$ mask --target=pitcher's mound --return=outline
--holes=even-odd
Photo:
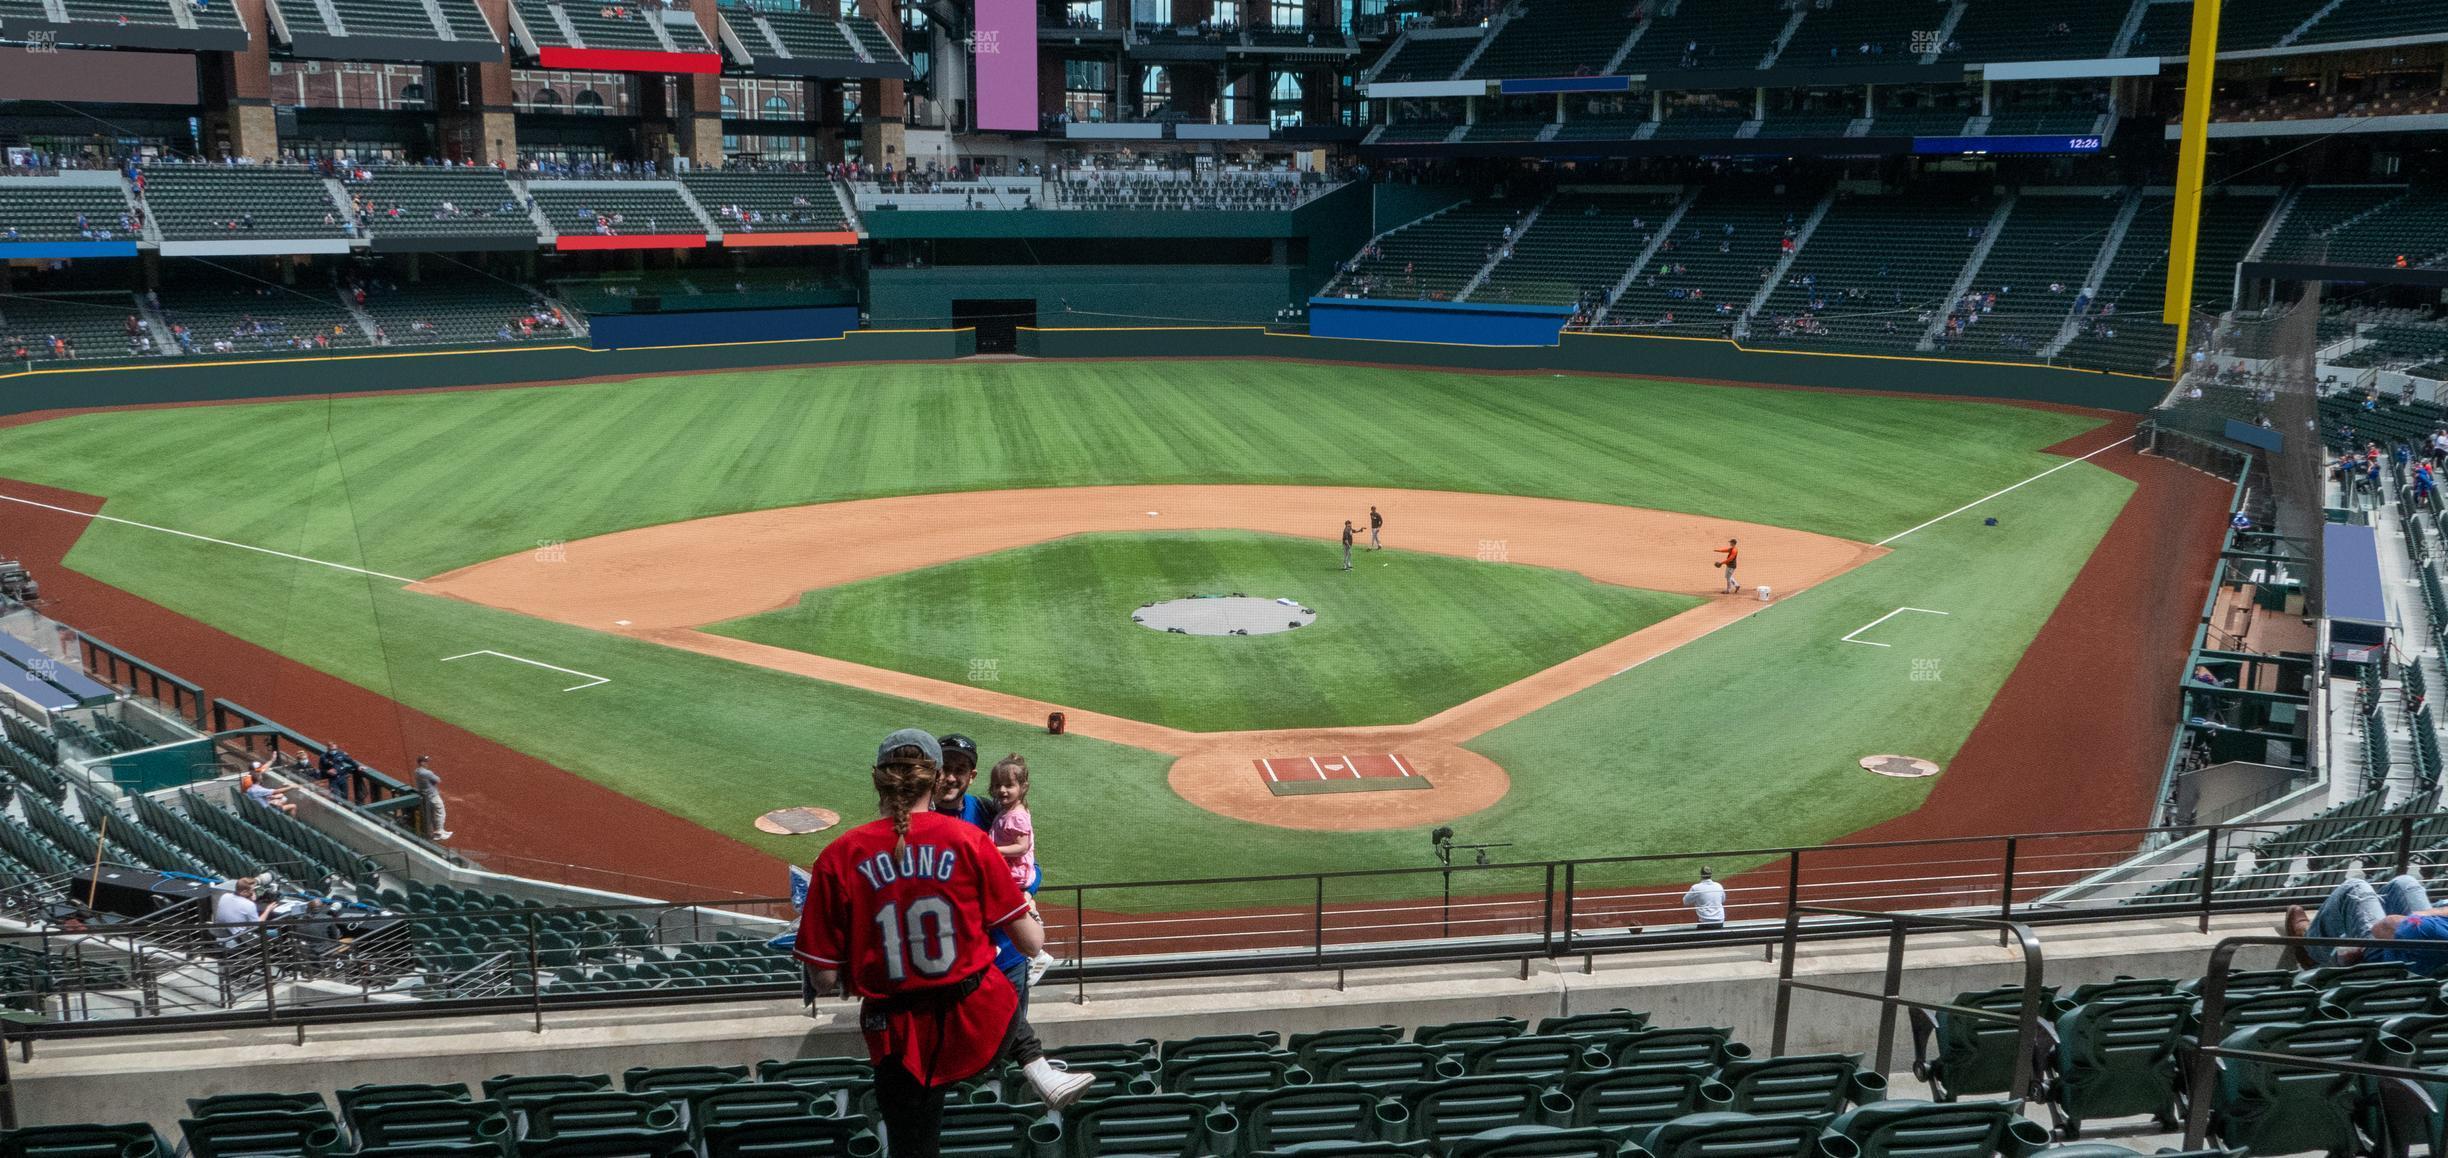
[[[1315,621],[1317,613],[1293,600],[1231,595],[1189,597],[1149,604],[1132,612],[1133,621],[1152,630],[1204,636],[1273,634],[1304,627]]]

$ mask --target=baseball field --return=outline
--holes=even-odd
[[[1531,859],[1825,842],[1913,812],[1944,779],[1890,779],[1863,770],[1862,757],[1895,752],[1950,765],[2136,490],[2127,476],[2056,447],[2100,430],[2103,417],[2024,406],[1562,375],[1506,376],[1282,363],[1184,361],[863,366],[78,414],[0,429],[0,497],[0,524],[75,535],[64,564],[79,575],[303,667],[254,664],[255,710],[311,722],[331,692],[308,668],[400,707],[373,735],[333,735],[364,755],[441,750],[459,847],[586,866],[722,864],[678,883],[752,889],[734,865],[811,858],[824,838],[767,836],[750,827],[767,810],[805,804],[865,816],[873,741],[901,725],[970,733],[989,757],[1026,753],[1048,883],[1417,866],[1437,823]],[[1142,603],[1227,592],[1293,600],[1317,614],[1313,626],[1265,636],[1175,636],[1130,622]],[[1723,595],[1713,550],[1741,539],[1741,592]],[[464,733],[522,757],[447,763]],[[1363,528],[1353,570],[1341,569],[1341,520]],[[1384,511],[1386,551],[1365,549],[1368,506]],[[611,791],[555,789],[544,764]],[[1045,712],[1060,709],[1071,734],[1046,736]],[[74,582],[54,616],[78,623]]]

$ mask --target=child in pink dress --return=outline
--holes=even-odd
[[[1037,861],[1032,818],[1026,803],[1029,789],[1029,771],[1024,758],[1014,753],[997,762],[990,772],[990,793],[999,810],[988,831],[989,838],[1003,855],[1016,884],[1033,898],[1041,882],[1041,871]],[[1030,982],[1033,986],[1056,961],[1049,951],[1041,951],[1030,965]]]

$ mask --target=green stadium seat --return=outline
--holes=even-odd
[[[1235,1152],[1246,1153],[1280,1149],[1309,1142],[1333,1140],[1361,1140],[1377,1137],[1402,1138],[1406,1119],[1399,1104],[1383,1100],[1378,1092],[1354,1083],[1296,1086],[1244,1095],[1227,1102],[1239,1124],[1229,1144]]]
[[[1581,1069],[1610,1064],[1604,1049],[1581,1038],[1559,1035],[1528,1035],[1503,1040],[1462,1044],[1448,1055],[1461,1064],[1468,1075],[1517,1076],[1553,1082]]]
[[[2436,980],[2409,978],[2400,980],[2360,981],[2331,986],[2324,991],[2324,1000],[2344,1016],[2385,1018],[2406,1015],[2441,1012],[2444,1008],[2440,982]]]
[[[1294,1034],[1286,1041],[1286,1047],[1292,1051],[1303,1068],[1314,1072],[1318,1069],[1317,1058],[1321,1052],[1354,1048],[1359,1046],[1391,1044],[1401,1041],[1404,1031],[1399,1026],[1382,1025],[1378,1026],[1333,1029],[1312,1033]]]
[[[1537,1125],[1527,1125],[1495,1129],[1457,1140],[1444,1151],[1448,1158],[1616,1158],[1620,1155],[1639,1155],[1643,1152],[1636,1146],[1622,1141],[1601,1130]]]
[[[864,1058],[840,1057],[809,1058],[759,1061],[755,1068],[757,1081],[778,1083],[825,1082],[846,1078],[872,1081],[874,1067]]]
[[[1033,1152],[1030,1129],[1045,1120],[1041,1114],[1012,1105],[989,1102],[956,1104],[948,1107],[944,1115],[940,1137],[940,1152],[943,1158],[1005,1158],[1009,1155]]]
[[[140,1123],[111,1125],[38,1125],[0,1131],[0,1158],[166,1158],[172,1151],[150,1124]]]
[[[287,1113],[264,1113],[181,1120],[180,1126],[187,1153],[193,1158],[323,1158],[344,1151],[341,1133],[324,1113],[304,1111]]]
[[[1605,1128],[1633,1138],[1643,1135],[1651,1128],[1687,1114],[1722,1111],[1730,1104],[1731,1091],[1715,1080],[1711,1066],[1694,1063],[1595,1068],[1566,1076],[1558,1088],[1572,1103],[1567,1126]]]
[[[779,1118],[835,1117],[837,1108],[831,1095],[784,1083],[746,1083],[692,1090],[684,1096],[690,1132],[702,1140],[706,1127]]]
[[[234,1093],[187,1100],[190,1117],[203,1118],[239,1114],[321,1111],[329,1117],[330,1111],[320,1093]]]
[[[1151,1071],[1158,1067],[1156,1042],[1152,1039],[1141,1039],[1132,1043],[1094,1043],[1045,1049],[1045,1056],[1072,1065],[1098,1064],[1107,1065],[1139,1065]]]
[[[687,1065],[689,1066],[633,1067],[622,1074],[623,1088],[633,1094],[734,1084],[750,1081],[749,1068],[744,1066]]]
[[[883,1152],[878,1139],[863,1121],[807,1116],[791,1118],[769,1118],[707,1125],[702,1131],[705,1158],[870,1158]]]
[[[2357,1123],[2365,1106],[2364,1081],[2355,1075],[2304,1069],[2250,1059],[2217,1058],[2208,1134],[2221,1143],[2259,1154],[2323,1153],[2338,1157],[2355,1153],[2361,1145]],[[2334,1061],[2397,1064],[2410,1054],[2402,1040],[2384,1035],[2378,1022],[2370,1020],[2332,1020],[2306,1023],[2254,1025],[2231,1032],[2221,1041],[2222,1047]]]
[[[1860,1054],[1819,1054],[1815,1055],[1788,1055],[1732,1061],[1720,1068],[1716,1079],[1727,1088],[1731,1111],[1758,1114],[1797,1113],[1832,1114],[1849,1104],[1858,1106],[1885,1097],[1885,1077],[1860,1069]]]
[[[2164,1128],[2172,1128],[2176,1118],[2178,1085],[2177,1050],[2192,1002],[2172,993],[2164,996],[2112,997],[2087,1002],[2062,1015],[2056,1023],[2056,1041],[2044,1094],[2060,1137],[2077,1138],[2086,1120],[2148,1114]]]
[[[1639,1143],[1654,1158],[1858,1158],[1858,1148],[1841,1136],[1822,1135],[1830,1116],[1800,1114],[1762,1115],[1727,1112],[1704,1112],[1675,1119],[1651,1129]]]
[[[2231,1032],[2238,1028],[2263,1024],[2287,1024],[2321,1019],[2335,1014],[2320,991],[2307,989],[2285,989],[2250,993],[2227,1002],[2222,1011],[2221,1033]],[[2188,1011],[2184,1031],[2185,1037],[2198,1040],[2202,1035],[2201,1017],[2203,1003],[2197,999]]]
[[[1262,1033],[1205,1035],[1177,1041],[1166,1041],[1160,1044],[1157,1054],[1161,1061],[1167,1062],[1194,1057],[1233,1053],[1272,1052],[1282,1046],[1281,1035],[1271,1032]]]
[[[2060,993],[2053,1005],[2061,1013],[2090,1002],[2133,997],[2161,996],[2175,993],[2176,980],[2167,978],[2140,978],[2120,977],[2108,982],[2086,983]]]
[[[515,1149],[516,1158],[695,1158],[685,1130],[624,1128],[539,1139],[532,1136],[519,1141]]]
[[[1422,1026],[1413,1031],[1412,1039],[1415,1043],[1434,1048],[1445,1049],[1464,1044],[1505,1040],[1527,1033],[1527,1023],[1520,1018],[1502,1017]]]
[[[1319,1141],[1249,1154],[1246,1158],[1424,1158],[1431,1153],[1426,1143],[1381,1141]]]
[[[354,1114],[353,1134],[359,1146],[387,1147],[435,1142],[486,1142],[498,1147],[505,1142],[511,1129],[502,1103],[435,1100],[359,1106]]]
[[[2049,1145],[2049,1130],[2022,1116],[2022,1101],[1937,1103],[1884,1099],[1839,1114],[1829,1126],[1829,1134],[1851,1140],[1863,1158],[2021,1158]]]
[[[1152,1095],[1163,1091],[1155,1075],[1140,1065],[1129,1063],[1067,1063],[1071,1072],[1091,1074],[1094,1080],[1079,1100],[1083,1103],[1105,1100],[1112,1097]],[[1032,1105],[1038,1100],[1035,1088],[1020,1077],[1016,1068],[1007,1070],[1001,1085],[1005,1097],[1015,1104]]]
[[[1546,1018],[1539,1020],[1534,1032],[1542,1036],[1563,1035],[1577,1037],[1612,1037],[1649,1028],[1649,1017],[1647,1013],[1618,1008],[1610,1010]]]
[[[1729,1062],[1749,1058],[1752,1054],[1748,1046],[1731,1040],[1731,1029],[1727,1027],[1650,1027],[1613,1040],[1607,1044],[1612,1064],[1618,1067],[1695,1063],[1714,1069]]]
[[[1563,1095],[1534,1080],[1508,1077],[1460,1077],[1418,1085],[1397,1096],[1408,1117],[1408,1137],[1442,1146],[1469,1135],[1506,1126],[1541,1124],[1570,1112]]]
[[[1930,1084],[1934,1099],[1949,1102],[1964,1094],[2024,1094],[2010,1089],[2016,1064],[2017,1025],[2013,1022],[1935,1015],[1917,1009],[1911,1012],[1915,1043],[1914,1075]],[[2021,986],[2003,986],[1994,989],[1957,994],[1949,1004],[2011,1017],[2018,1016],[2024,999]],[[2044,1019],[2056,995],[2053,988],[2045,986],[2039,996]]]
[[[1376,1089],[1396,1088],[1463,1075],[1462,1067],[1440,1052],[1414,1042],[1326,1051],[1321,1055],[1321,1067],[1313,1071],[1320,1083],[1355,1083]]]
[[[1065,1111],[1058,1152],[1065,1158],[1098,1158],[1105,1155],[1173,1156],[1191,1158],[1209,1152],[1211,1104],[1185,1094],[1163,1093],[1114,1097]]]
[[[1165,1060],[1158,1080],[1163,1091],[1213,1098],[1273,1090],[1308,1078],[1297,1068],[1290,1053],[1279,1051],[1199,1055]]]
[[[526,1103],[526,1140],[611,1132],[642,1131],[652,1132],[672,1129],[681,1123],[680,1110],[664,1099],[635,1093],[593,1092],[560,1095]]]

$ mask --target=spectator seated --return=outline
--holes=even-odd
[[[707,227],[673,185],[653,182],[605,183],[580,186],[544,182],[530,184],[530,195],[562,238],[593,236],[693,236],[703,239]]]
[[[1732,327],[1778,261],[1789,230],[1797,229],[1809,212],[1816,196],[1794,191],[1767,193],[1728,186],[1705,191],[1681,220],[1674,235],[1662,244],[1605,315],[1606,326],[1724,336]]]
[[[19,243],[134,241],[142,238],[142,227],[120,184],[73,184],[53,178],[0,179],[0,249]]]
[[[1488,279],[1473,295],[1472,300],[1579,306],[1587,310],[1600,304],[1632,265],[1659,225],[1672,211],[1675,195],[1592,193],[1561,193],[1548,204],[1530,230],[1516,241],[1512,257],[1498,262]]]
[[[1471,67],[1470,78],[1504,78],[1594,76],[1602,72],[1633,29],[1624,0],[1548,0],[1524,7],[1502,27]]]
[[[757,173],[738,171],[705,171],[686,174],[681,181],[735,246],[746,236],[758,234],[798,235],[851,233],[855,227],[846,219],[836,184],[821,174]]]
[[[1455,298],[1506,241],[1505,229],[1517,229],[1530,204],[1516,201],[1487,201],[1463,205],[1391,232],[1367,247],[1326,292],[1331,295],[1422,300],[1450,300]]]
[[[2122,206],[2122,196],[2054,196],[2027,190],[2018,200],[1972,282],[1971,292],[1982,299],[1977,308],[1955,312],[1969,324],[1947,342],[1951,351],[2019,358],[2032,358],[2051,342],[2077,306],[2087,310],[2095,287],[2084,284],[2091,267]]]
[[[499,171],[484,168],[400,166],[351,170],[342,183],[353,200],[361,234],[378,239],[452,239],[466,249],[528,249],[537,243],[537,229],[524,199]]]
[[[329,287],[320,288],[253,285],[240,289],[225,287],[167,289],[161,294],[164,315],[180,345],[180,354],[219,355],[332,350],[367,346],[370,341]]]
[[[153,166],[143,170],[143,203],[155,217],[164,241],[344,241],[349,235],[342,213],[323,178],[306,168],[189,164]]]
[[[0,299],[0,356],[11,362],[116,359],[160,355],[152,333],[138,321],[136,301],[126,293],[33,292],[22,289]]]
[[[361,288],[365,289],[364,309],[377,320],[382,343],[397,346],[480,343],[506,341],[567,340],[575,334],[565,309],[528,290],[494,281],[399,285],[375,278]]]
[[[1994,205],[1985,198],[1841,197],[1812,234],[1748,328],[1753,343],[1896,353],[1912,350],[1955,283],[1993,214]]]

